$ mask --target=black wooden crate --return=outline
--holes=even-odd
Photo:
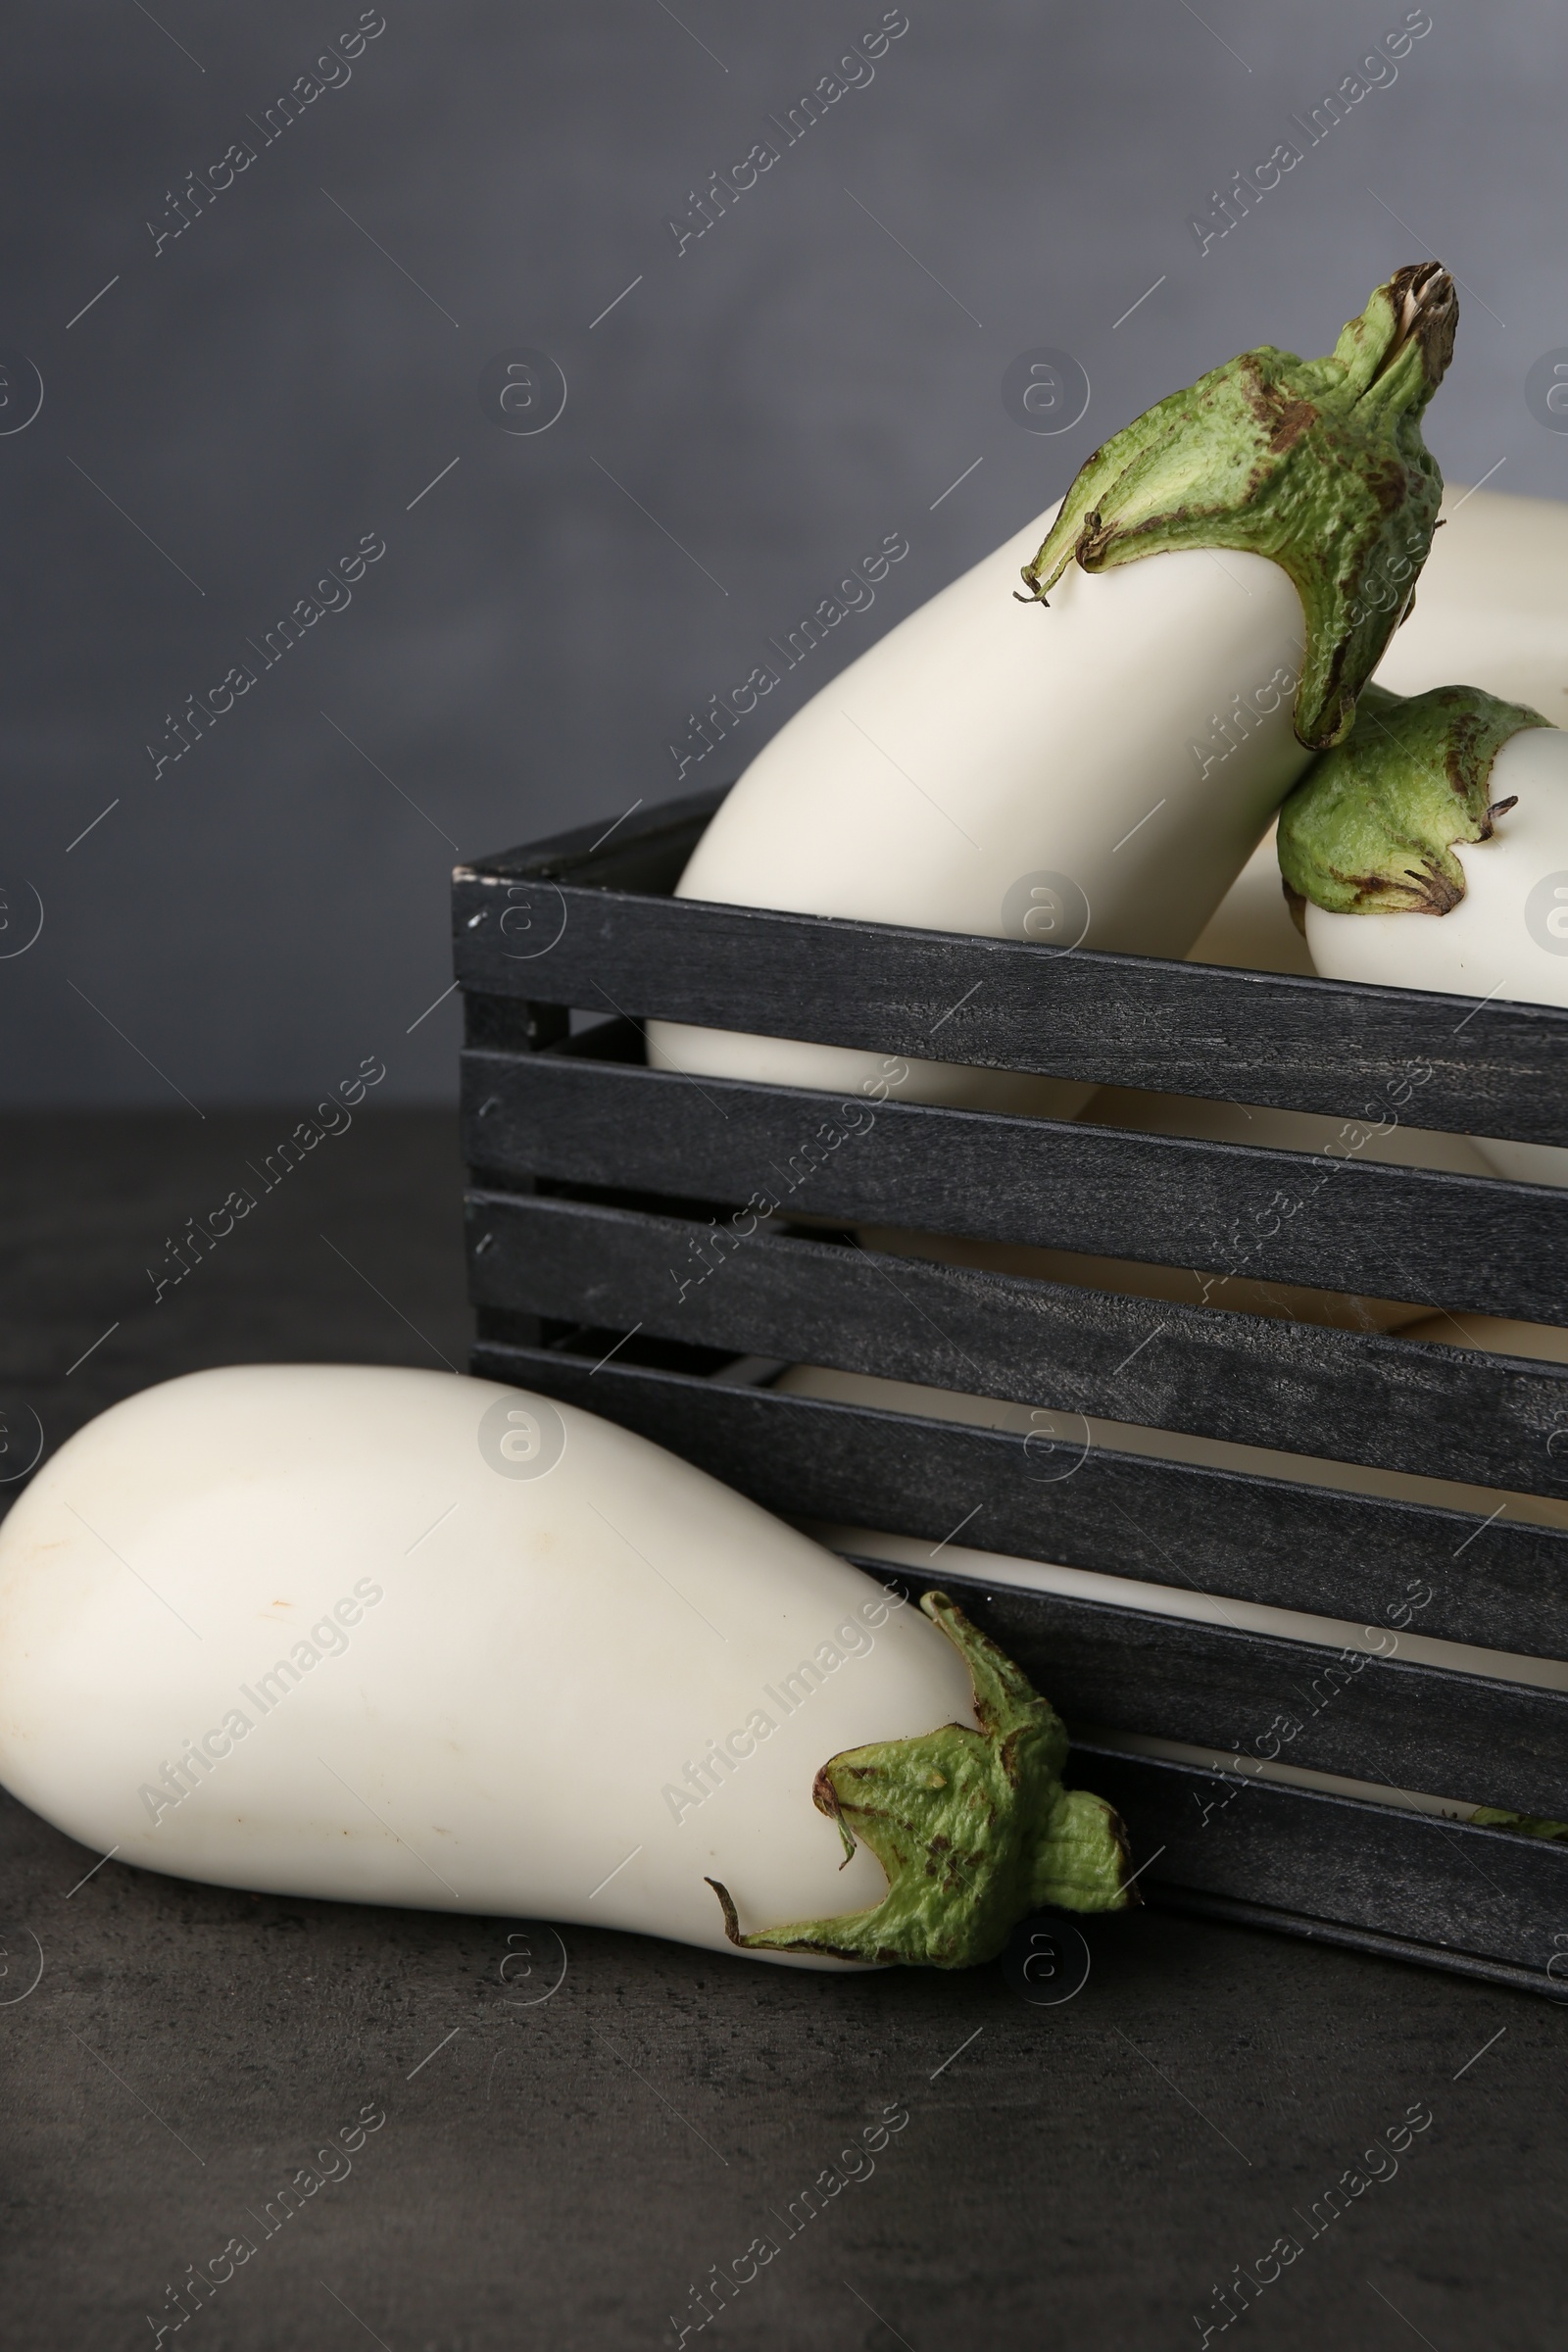
[[[1568,1531],[1093,1447],[1072,1477],[1043,1476],[1031,1437],[778,1393],[721,1377],[742,1358],[799,1360],[1078,1413],[1543,1495],[1568,1496],[1568,1367],[878,1254],[855,1246],[850,1226],[876,1224],[1043,1246],[1548,1322],[1568,1319],[1568,1192],[1459,1175],[888,1101],[840,1147],[802,1153],[839,1109],[835,1095],[647,1069],[639,1023],[651,1017],[1368,1120],[1396,1106],[1419,1125],[1568,1146],[1568,1010],[1230,970],[676,900],[670,893],[722,793],[711,792],[458,868],[454,883],[456,967],[466,1003],[463,1106],[474,1370],[578,1403],[652,1437],[780,1513],[906,1536],[1057,1563],[1372,1625],[1418,1584],[1421,1634],[1537,1657],[1568,1658]],[[1568,1976],[1568,1845],[1137,1753],[1129,1734],[1249,1754],[1277,1716],[1296,1724],[1287,1761],[1322,1773],[1568,1820],[1568,1694],[1387,1657],[1344,1668],[1332,1648],[934,1571],[1089,1737],[1081,1776],[1125,1812],[1149,1901],[1333,1940],[1555,1993]],[[746,1211],[759,1192],[786,1204],[769,1220]]]

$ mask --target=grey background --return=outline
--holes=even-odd
[[[417,1021],[450,981],[444,894],[452,860],[676,791],[669,744],[693,704],[730,686],[888,530],[906,533],[911,556],[685,786],[743,762],[806,693],[1063,488],[1091,445],[1153,399],[1250,342],[1319,351],[1393,267],[1436,250],[1464,280],[1458,356],[1430,426],[1445,470],[1517,492],[1559,493],[1568,445],[1531,418],[1521,389],[1532,361],[1568,340],[1559,20],[1534,0],[1478,10],[1432,0],[1433,30],[1252,215],[1201,256],[1186,220],[1236,167],[1253,164],[1405,14],[1400,6],[1114,0],[1098,9],[909,0],[910,31],[712,230],[678,257],[665,220],[882,15],[809,0],[761,12],[702,0],[422,7],[387,0],[385,33],[179,238],[153,252],[169,190],[220,154],[359,11],[181,1],[67,12],[33,0],[9,15],[0,343],[29,355],[46,386],[37,420],[0,442],[9,618],[0,876],[7,887],[0,1099],[26,1104],[217,1104],[312,1098],[373,1053],[389,1064],[383,1099],[447,1101],[455,1080],[456,998]],[[155,778],[146,744],[368,529],[385,535],[387,556],[186,758]],[[547,434],[514,438],[481,415],[476,384],[488,357],[516,344],[550,351],[570,385],[565,413]],[[1008,361],[1037,343],[1071,351],[1094,387],[1083,421],[1055,439],[1021,431],[999,398]]]

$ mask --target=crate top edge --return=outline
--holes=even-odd
[[[732,786],[728,782],[650,807],[639,801],[619,816],[602,819],[459,862],[453,868],[453,883],[559,879],[567,869],[585,867],[613,835],[616,856],[630,848],[647,848],[712,815]]]
[[[1465,998],[1408,987],[1085,948],[1057,951],[1037,942],[871,919],[676,896],[590,878],[585,870],[606,831],[592,823],[538,842],[456,864],[452,870],[454,913],[466,912],[463,893],[529,882],[543,883],[585,910],[611,905],[633,920],[654,915],[662,926],[678,906],[682,922],[727,930],[739,919],[790,937],[866,939],[916,955],[960,952],[998,957],[1016,970],[1045,970],[1069,961],[1090,972],[1147,982],[1157,979],[1177,996],[1210,995],[1215,986],[1237,995],[1277,994],[1306,1004],[1360,1004],[1391,1018],[1400,1012],[1467,1003]],[[635,835],[616,832],[615,847],[600,862],[649,850],[716,810],[729,785],[655,807]],[[1546,1033],[1568,1036],[1568,1006],[1494,996],[1485,1003],[1491,1020],[1502,1015]],[[482,975],[469,977],[462,969],[468,933],[459,929],[458,979],[464,993],[486,995]]]

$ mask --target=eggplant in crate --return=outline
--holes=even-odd
[[[1148,1902],[1324,1939],[1554,1994],[1568,1988],[1568,1842],[1470,1821],[1473,1809],[1568,1821],[1568,1365],[1106,1287],[1106,1258],[1547,1324],[1568,1320],[1568,1190],[1324,1153],[823,1093],[647,1067],[640,1023],[658,1019],[1155,1092],[1568,1146],[1568,1011],[1039,946],[675,899],[672,890],[721,794],[710,793],[483,860],[455,874],[456,967],[466,1003],[463,1105],[474,1372],[565,1398],[641,1432],[887,1574],[949,1589],[1060,1708],[1091,1785],[1123,1810]],[[876,1227],[1099,1258],[1092,1280],[1050,1280],[864,1245]],[[897,1408],[767,1385],[785,1363],[898,1382]],[[941,1392],[997,1400],[954,1420]]]

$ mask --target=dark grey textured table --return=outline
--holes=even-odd
[[[819,1979],[577,1928],[519,1936],[518,1923],[264,1899],[154,1877],[96,1860],[9,1799],[0,1799],[0,2120],[6,2197],[0,2332],[6,2350],[170,2345],[440,2352],[691,2344],[949,2352],[1198,2345],[1226,2319],[1213,2291],[1245,2273],[1246,2339],[1284,2348],[1558,2346],[1568,2164],[1560,2132],[1568,2016],[1546,2002],[1348,1954],[1160,1916],[1091,1924],[1088,1983],[1054,2007],[1025,2002],[1001,1971]],[[149,1277],[188,1215],[215,1207],[300,1115],[10,1120],[0,1133],[7,1294],[0,1374],[13,1426],[36,1411],[51,1448],[110,1401],[173,1373],[238,1359],[465,1363],[456,1122],[438,1114],[367,1113],[322,1146],[161,1304]],[[177,2329],[179,2279],[237,2240],[254,2248]],[[714,2265],[757,2272],[707,2328],[694,2296]],[[907,2118],[866,2170],[839,2158],[890,2105]],[[384,2117],[351,2157],[316,2155],[362,2112]],[[1413,2110],[1427,2120],[1398,2156],[1363,2154]]]

